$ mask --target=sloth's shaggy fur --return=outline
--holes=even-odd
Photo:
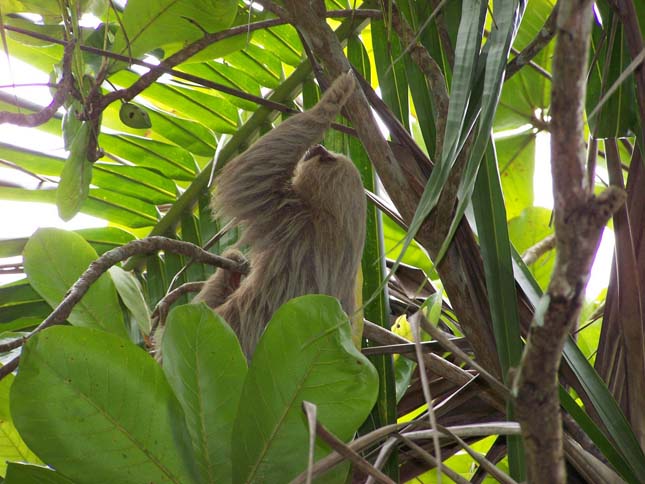
[[[229,163],[219,177],[212,205],[217,216],[235,218],[244,230],[243,243],[249,246],[250,274],[241,280],[225,270],[219,269],[207,282],[195,300],[203,301],[223,317],[236,332],[246,355],[250,358],[264,328],[277,308],[290,299],[304,294],[319,293],[337,297],[348,315],[355,311],[355,283],[364,243],[366,203],[359,172],[349,159],[316,146],[354,89],[355,81],[350,72],[338,77],[315,107],[288,119],[260,139],[250,148]],[[226,255],[240,258],[241,253],[230,250]]]

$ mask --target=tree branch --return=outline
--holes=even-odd
[[[28,114],[8,112],[0,112],[0,124],[9,123],[26,127],[33,127],[38,126],[46,122],[53,117],[72,91],[73,87],[72,64],[74,50],[76,43],[75,41],[64,42],[64,53],[62,61],[62,76],[60,81],[56,86],[56,91],[51,102],[48,106],[37,112]]]
[[[393,195],[398,192],[399,202],[397,206],[405,206],[410,213],[414,213],[416,203],[413,196],[409,193],[408,184],[389,147],[379,130],[362,90],[356,90],[347,102],[346,110],[372,162],[376,167],[380,175],[390,186],[387,192]],[[290,16],[294,19],[294,23],[304,37],[314,53],[322,62],[333,78],[351,69],[351,65],[343,53],[343,49],[337,37],[329,25],[320,18],[309,3],[296,0],[286,0],[285,4]]]
[[[612,215],[625,201],[625,193],[621,188],[611,187],[597,197],[591,194],[587,186],[583,115],[585,98],[587,58],[593,13],[591,0],[571,0],[560,3],[557,21],[557,40],[553,63],[551,142],[551,159],[555,212],[555,230],[557,257],[552,278],[532,321],[526,346],[514,384],[517,414],[521,425],[527,458],[528,482],[565,483],[566,479],[557,374],[566,337],[579,316],[584,298],[584,291],[604,226]]]
[[[80,46],[80,50],[129,64],[139,65],[150,69],[128,88],[116,90],[104,96],[98,96],[93,100],[97,105],[85,111],[92,112],[95,118],[110,104],[118,99],[130,101],[163,75],[167,74],[250,101],[280,112],[293,113],[292,109],[282,104],[232,88],[228,86],[173,69],[175,67],[217,41],[253,31],[286,24],[286,20],[280,18],[265,20],[238,26],[219,32],[206,34],[201,38],[156,65],[116,53],[89,46]],[[65,76],[59,85],[57,93],[51,105],[40,112],[26,115],[19,113],[0,113],[0,123],[9,122],[23,126],[37,126],[49,120],[61,106],[71,87],[71,75],[68,89],[61,89]],[[327,16],[337,18],[353,16],[360,17],[373,17],[382,15],[380,11],[367,9],[355,10],[353,9],[328,11]],[[3,26],[6,30],[49,42],[66,46],[67,42],[14,26]],[[347,132],[346,128],[335,123],[335,129]]]
[[[112,266],[135,255],[151,254],[162,250],[186,256],[196,261],[213,265],[233,271],[244,273],[248,273],[248,267],[237,262],[205,251],[198,246],[191,243],[156,236],[132,241],[125,245],[108,251],[92,262],[88,268],[73,285],[61,302],[43,322],[25,337],[0,345],[0,353],[7,352],[22,345],[30,338],[47,327],[64,323],[74,307],[82,298],[96,280]],[[15,368],[18,358],[15,358],[0,369],[0,380],[8,374]]]
[[[153,340],[154,335],[158,327],[163,327],[165,323],[170,307],[184,295],[195,292],[199,292],[204,287],[204,282],[198,281],[196,282],[189,282],[185,283],[166,294],[157,304],[151,315],[151,326],[150,333],[148,336],[150,340]]]
[[[546,237],[527,249],[521,256],[524,264],[528,266],[534,263],[543,255],[551,250],[555,248],[555,235],[551,234]]]
[[[438,269],[466,334],[473,347],[477,360],[492,373],[499,374],[499,361],[496,354],[490,319],[481,259],[477,251],[475,239],[463,221],[455,236],[455,243],[451,245]],[[357,90],[346,105],[347,112],[386,190],[404,219],[408,221],[412,220],[422,191],[416,191],[418,181],[409,177],[393,155],[375,122],[362,90]],[[336,36],[324,20],[318,16],[305,1],[287,0],[285,4],[301,33],[305,37],[313,52],[334,78],[351,67]],[[433,223],[426,223],[419,229],[418,238],[431,255],[436,254],[439,248]]]
[[[523,67],[529,64],[532,60],[540,51],[546,47],[555,35],[556,31],[556,21],[558,9],[557,3],[552,10],[544,25],[533,40],[511,61],[508,64],[506,69],[505,80],[507,80],[519,71]]]

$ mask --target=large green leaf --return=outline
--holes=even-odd
[[[109,250],[126,244],[135,238],[132,234],[116,227],[102,227],[98,228],[94,228],[82,229],[75,231],[91,244],[95,251],[100,255]]]
[[[146,136],[145,140],[149,139],[159,142],[170,141],[175,144],[174,148],[180,147],[184,150],[178,150],[183,158],[187,155],[180,152],[186,150],[199,156],[212,156],[216,148],[214,133],[205,126],[199,123],[176,115],[173,110],[164,111],[148,104],[146,108],[152,124],[152,129],[147,130],[135,129],[125,126],[119,118],[119,111],[117,103],[112,103],[103,113],[102,127],[138,137]],[[110,151],[103,144],[103,138],[110,136],[104,130],[100,136],[100,144],[103,149]],[[138,164],[138,157],[128,161]],[[161,155],[166,154],[168,150],[162,150]]]
[[[531,66],[526,66],[510,78],[504,82],[501,97],[498,104],[494,124],[495,132],[517,129],[531,123],[534,116],[540,116],[549,106],[551,85],[549,77]],[[555,2],[551,0],[531,0],[530,5],[526,10],[513,45],[515,49],[522,50],[539,34],[553,8]],[[533,63],[544,69],[544,72],[550,72],[553,46],[553,42],[543,48],[543,50],[532,59]]]
[[[8,461],[16,461],[36,463],[41,463],[41,461],[26,445],[18,433],[11,416],[9,400],[10,390],[15,377],[11,374],[0,380],[0,475],[6,475]]]
[[[525,209],[533,205],[534,193],[533,185],[535,158],[535,135],[532,131],[520,135],[495,139],[495,148],[497,153],[500,177],[503,190],[506,215],[509,220],[517,216]]]
[[[300,64],[301,60],[301,41],[294,27],[288,24],[260,30],[254,33],[253,38],[253,42],[259,44],[272,52],[283,62],[292,66],[296,66]]]
[[[219,83],[234,89],[237,89],[245,93],[257,96],[261,96],[260,85],[246,73],[229,65],[216,62],[206,62],[198,64],[195,63],[179,66],[178,70],[210,81]],[[218,94],[223,97],[236,106],[243,109],[253,111],[258,107],[257,103],[236,96],[220,93]]]
[[[27,279],[15,281],[0,287],[0,332],[18,331],[33,327],[43,321],[51,311],[51,308],[43,299],[29,284]]]
[[[508,228],[511,239],[515,247],[521,254],[553,233],[553,228],[551,224],[552,211],[548,209],[540,207],[530,207],[522,211],[520,215],[508,221]],[[548,251],[535,261],[530,267],[533,276],[541,288],[546,288],[550,279],[555,259],[555,251]]]
[[[132,162],[137,165],[155,170],[170,178],[181,180],[192,180],[196,171],[195,160],[187,151],[179,147],[137,136],[127,135],[116,135],[102,134],[99,139],[100,145],[108,152]]]
[[[182,148],[196,155],[208,157],[212,157],[217,146],[214,134],[209,128],[199,123],[173,115],[171,112],[165,112],[149,107],[148,111],[154,130],[153,135],[162,136]]]
[[[111,163],[95,163],[92,181],[95,186],[136,198],[140,200],[154,204],[160,204],[172,202],[176,197],[177,188],[173,181],[153,170],[135,166],[127,166]]]
[[[6,478],[3,484],[75,484],[61,473],[45,467],[10,462],[8,465]]]
[[[217,95],[212,95],[199,90],[186,88],[174,83],[158,82],[151,85],[139,96],[147,100],[155,106],[165,111],[176,112],[185,117],[199,122],[205,126],[218,132],[232,133],[236,131],[238,114],[236,108],[224,98]],[[140,77],[132,71],[121,71],[110,79],[117,84],[126,86],[135,82]]]
[[[504,83],[494,122],[494,128],[496,132],[519,129],[533,123],[535,118],[545,117],[545,113],[549,108],[551,84],[549,80],[536,70],[525,67]],[[550,66],[550,61],[552,57],[552,47],[549,46],[534,58],[536,62]]]
[[[203,36],[203,31],[214,32],[226,29],[232,25],[237,13],[237,0],[158,0],[152,2],[148,0],[129,0],[119,22],[124,30],[118,30],[113,49],[117,52],[137,58],[147,52],[160,47],[167,47],[175,50],[186,42],[192,42]],[[232,47],[227,43],[227,47],[212,57],[219,57]]]
[[[90,484],[197,483],[187,463],[188,453],[187,431],[183,413],[160,368],[151,357],[139,348],[123,339],[94,329],[56,326],[36,335],[24,346],[19,373],[11,390],[11,408],[18,430],[29,446],[49,465],[69,477],[77,484]]]
[[[431,279],[439,279],[436,271],[425,249],[414,239],[401,259],[402,263],[422,269]],[[385,253],[388,258],[395,259],[400,251],[401,243],[407,233],[389,217],[384,215],[383,220],[383,232],[385,249]]]
[[[158,221],[158,213],[155,206],[128,196],[100,189],[90,189],[90,195],[83,205],[82,212],[107,220],[116,224],[134,228],[152,226]],[[7,200],[46,203],[55,203],[56,192],[52,190],[32,190],[12,187],[8,188],[0,187],[0,200]]]
[[[56,307],[63,299],[68,291],[81,275],[97,257],[96,252],[80,235],[55,228],[40,229],[31,237],[24,250],[24,266],[31,285],[52,307]],[[122,314],[113,282],[108,274],[103,274],[92,286],[72,311],[68,319],[73,325],[98,328],[123,337],[127,336]]]
[[[243,383],[247,372],[247,364],[235,334],[228,325],[206,305],[182,305],[174,309],[168,317],[162,343],[163,369],[185,413],[188,431],[192,441],[193,455],[199,467],[202,483],[232,482],[231,449],[233,422],[237,411]]]
[[[133,235],[121,229],[114,227],[100,227],[98,228],[80,229],[75,231],[89,242],[99,255],[109,250],[123,245],[133,240]],[[0,257],[9,257],[21,255],[28,240],[27,236],[18,238],[0,240]]]
[[[138,164],[148,165],[151,169],[114,163],[99,162],[92,164],[85,159],[85,153],[81,153],[81,158],[75,159],[70,156],[67,160],[48,154],[5,143],[0,143],[0,156],[23,169],[46,176],[61,176],[61,182],[57,191],[57,199],[62,198],[64,203],[74,207],[86,200],[81,197],[90,194],[89,178],[94,186],[157,204],[167,203],[174,200],[177,189],[172,180],[158,172],[164,170],[164,163],[169,163],[173,174],[177,166],[183,161],[185,169],[181,173],[182,178],[191,178],[196,166],[190,154],[176,147],[153,141],[147,145],[162,148],[158,154],[159,158],[154,159],[155,154],[147,150],[144,156],[133,161]],[[132,150],[133,155],[140,154]],[[169,157],[173,160],[168,162]]]
[[[281,61],[269,50],[263,49],[256,45],[250,44],[243,50],[229,54],[226,59],[232,65],[253,78],[262,85],[269,88],[276,89],[281,83],[283,74]]]
[[[306,468],[308,449],[308,433],[301,405],[303,400],[317,404],[319,421],[341,439],[347,441],[369,413],[375,401],[378,384],[377,374],[370,362],[353,347],[349,323],[337,300],[327,296],[311,295],[297,298],[284,305],[275,313],[256,349],[242,392],[239,411],[234,426],[233,455],[233,482],[287,482]],[[330,452],[326,444],[316,443],[316,459]],[[334,477],[342,481],[343,476],[335,472]]]

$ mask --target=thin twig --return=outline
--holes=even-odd
[[[426,402],[430,425],[431,429],[437,429],[437,422],[435,413],[427,375],[420,345],[421,335],[421,325],[419,320],[421,316],[420,312],[416,312],[409,320],[413,330],[417,359],[423,394]],[[438,434],[433,437],[433,442],[436,460],[437,472],[437,483],[441,484],[442,480],[442,470],[441,447]]]
[[[400,441],[406,444],[409,448],[415,452],[417,456],[426,461],[431,466],[437,468],[437,471],[443,473],[455,482],[459,484],[469,484],[469,481],[448,467],[440,460],[440,456],[436,457],[432,455],[403,434],[398,434],[397,437]],[[437,482],[441,482],[441,479],[438,474]],[[435,437],[437,439],[439,438],[437,433]]]
[[[555,234],[551,234],[546,237],[527,249],[522,255],[521,257],[524,263],[528,266],[536,262],[543,255],[548,252],[554,249],[556,244]]]
[[[556,4],[552,10],[544,25],[533,40],[520,52],[516,56],[513,60],[508,63],[505,75],[505,80],[507,80],[519,71],[523,67],[528,64],[540,52],[548,45],[555,35],[558,4]]]
[[[316,434],[324,441],[335,451],[353,464],[355,468],[368,475],[374,478],[375,481],[384,484],[395,484],[393,480],[372,465],[349,446],[339,439],[325,428],[320,422],[316,420]],[[307,414],[307,402],[303,402],[303,409]],[[313,471],[309,471],[313,475]]]
[[[409,343],[407,344],[396,344],[381,346],[375,346],[363,348],[361,351],[366,356],[372,355],[391,354],[404,354],[416,352],[416,343]],[[434,352],[438,352],[442,350],[443,346],[438,341],[425,341],[418,343],[423,353]],[[454,338],[449,341],[458,345],[468,346],[468,342],[466,338]]]
[[[204,282],[200,281],[195,282],[187,282],[167,293],[156,305],[151,315],[151,320],[152,322],[149,337],[152,340],[158,327],[164,326],[167,315],[171,306],[184,295],[189,293],[198,292],[202,289]]]
[[[477,452],[462,439],[457,435],[450,431],[449,429],[439,425],[439,429],[445,434],[451,436],[474,460],[479,463],[481,467],[499,482],[503,484],[517,484],[517,482],[498,468],[484,456]]]
[[[478,372],[481,376],[491,387],[496,393],[506,399],[510,399],[510,391],[506,386],[470,357],[462,350],[438,328],[428,322],[422,312],[417,313],[422,328],[440,343],[446,350],[450,351],[453,355],[464,363]]]
[[[480,424],[464,425],[459,425],[447,427],[451,432],[463,438],[482,437],[493,435],[520,435],[520,426],[514,422],[489,422]],[[403,423],[386,425],[355,439],[346,445],[355,452],[359,452],[386,438],[399,432],[410,423]],[[318,475],[332,468],[343,461],[344,457],[335,451],[316,462],[313,467],[313,475]],[[432,439],[435,434],[445,437],[441,431],[431,430],[416,430],[402,433],[405,437],[415,441]],[[301,484],[305,482],[307,470],[291,481],[291,484]]]

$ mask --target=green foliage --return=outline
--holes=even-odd
[[[421,415],[426,405],[411,360],[395,356],[396,388],[385,355],[376,355],[377,371],[351,346],[347,321],[334,300],[316,295],[288,303],[271,322],[249,368],[228,325],[203,306],[179,306],[169,313],[163,344],[163,370],[137,346],[148,344],[154,306],[181,283],[207,279],[213,268],[168,252],[134,260],[103,273],[66,319],[73,327],[51,328],[31,338],[22,355],[19,375],[0,381],[0,476],[13,483],[288,481],[306,468],[308,437],[301,401],[317,403],[320,422],[347,442],[366,419],[374,428],[395,421],[398,414]],[[289,24],[254,29],[274,14],[238,0],[155,0],[103,1],[2,0],[0,24],[4,53],[44,73],[43,82],[56,83],[62,75],[63,40],[76,39],[73,60],[74,89],[54,116],[27,133],[58,136],[60,149],[45,150],[35,141],[23,147],[10,135],[0,142],[2,168],[29,174],[33,185],[8,179],[0,185],[0,199],[56,205],[63,220],[81,213],[102,218],[108,227],[67,232],[51,229],[0,241],[0,258],[24,256],[25,279],[0,287],[0,343],[7,343],[43,322],[97,255],[153,233],[203,245],[227,223],[212,219],[207,189],[220,168],[272,125],[280,110],[311,105],[318,92],[299,32]],[[443,250],[459,223],[477,223],[479,246],[463,257],[483,263],[498,353],[505,369],[516,364],[519,348],[518,308],[514,292],[522,291],[534,307],[550,279],[556,251],[548,251],[527,269],[518,256],[553,233],[551,209],[535,206],[534,169],[549,122],[553,40],[510,78],[507,63],[542,34],[555,0],[512,0],[444,2],[325,0],[328,10],[355,8],[382,11],[370,20],[358,14],[330,19],[352,65],[381,96],[410,139],[390,132],[393,143],[414,142],[433,160],[433,166],[409,166],[396,159],[417,195],[425,188],[409,233],[371,206],[363,271],[363,300],[383,288],[385,257],[397,259],[426,275],[438,291],[419,292],[420,280],[400,271],[363,311],[367,319],[387,327],[397,317],[431,305],[431,322],[451,334],[468,353],[472,348],[456,312],[460,302],[444,290],[428,251],[410,236],[427,217],[453,218]],[[624,479],[635,483],[644,474],[642,451],[620,407],[633,390],[621,395],[624,365],[617,360],[595,370],[588,362],[604,352],[622,358],[621,348],[610,346],[623,336],[600,318],[565,346],[566,382],[578,390],[584,406],[562,394],[562,404]],[[602,101],[604,106],[587,122],[593,137],[641,137],[643,116],[636,101],[638,84],[623,72],[632,59],[623,18],[615,15],[607,1],[598,1],[593,31],[588,82],[587,115]],[[431,384],[442,419],[476,424],[481,406],[470,384],[457,388],[447,379],[436,375]],[[438,65],[451,95],[445,132],[437,133],[437,107],[424,70],[410,54],[412,48],[422,48]],[[135,63],[165,61],[209,32],[217,39],[141,90],[142,75]],[[359,167],[368,191],[378,191],[370,162],[357,138],[330,130],[324,141],[329,148],[349,154]],[[0,112],[32,113],[41,110],[24,91],[0,92]],[[404,45],[393,26],[394,6],[413,31],[418,45]],[[469,479],[474,476],[473,458],[461,452],[444,462]],[[455,214],[437,214],[437,200],[448,189],[459,200]],[[481,452],[510,452],[500,436],[474,443]],[[217,240],[210,250],[218,254],[240,238],[236,228]],[[90,100],[129,88],[128,92],[97,112]],[[432,355],[457,372],[462,362],[442,348]],[[411,465],[406,454],[400,452],[385,470],[393,477],[399,466]],[[320,479],[340,482],[347,474],[344,464]],[[642,32],[645,26],[645,6],[636,0],[632,2]],[[622,143],[623,164],[642,139]],[[497,466],[518,476],[516,455]],[[599,151],[596,193],[603,182],[605,162]],[[90,162],[94,140],[106,156]],[[316,460],[330,451],[318,438]],[[411,340],[408,324],[397,333]],[[53,94],[57,88],[49,84],[40,90]],[[436,472],[419,478],[434,483]],[[472,151],[461,163],[464,145]],[[84,23],[92,13],[99,24]],[[5,364],[16,352],[1,355]],[[593,306],[603,307],[604,294]],[[614,94],[604,99],[615,82]]]
[[[27,464],[20,464],[12,462],[8,464],[6,476],[4,483],[7,484],[74,484],[71,480],[49,468]]]
[[[202,36],[204,31],[212,32],[225,29],[232,25],[237,13],[237,0],[158,0],[153,2],[146,0],[129,0],[122,15],[122,28],[115,37],[114,50],[136,58],[154,49],[161,48],[173,52],[186,43],[196,40]],[[232,44],[228,42],[216,49],[212,48],[208,54],[210,58],[221,56],[231,50],[240,48],[239,41]]]
[[[21,370],[12,388],[11,407],[16,426],[28,445],[45,462],[77,483],[196,482],[186,461],[188,452],[187,433],[181,409],[160,368],[148,354],[123,339],[96,329],[65,327],[53,327],[32,338],[23,350]]]
[[[192,446],[192,454],[200,473],[201,482],[232,482],[231,447],[233,439],[233,422],[238,410],[242,388],[247,372],[247,363],[234,333],[224,321],[204,305],[178,306],[169,315],[162,348],[164,372],[184,412]]]
[[[553,233],[553,229],[551,220],[552,216],[552,211],[541,207],[528,207],[518,216],[509,220],[508,225],[509,234],[516,249],[521,253],[532,247]],[[555,254],[551,251],[536,260],[530,267],[533,276],[542,289],[545,289],[550,278],[555,260]]]
[[[41,460],[56,469],[56,473],[32,466],[14,466],[8,476],[15,480],[43,478],[43,482],[106,483],[171,482],[175,483],[244,482],[260,478],[269,482],[285,482],[306,469],[308,432],[301,406],[303,399],[318,405],[319,420],[344,441],[350,438],[373,406],[379,381],[372,365],[353,347],[348,319],[336,301],[326,296],[305,296],[291,301],[278,311],[265,332],[247,375],[246,361],[234,334],[225,322],[204,305],[179,306],[171,312],[163,339],[163,371],[150,355],[124,339],[92,328],[52,327],[32,337],[23,350],[20,373],[13,386],[11,378],[0,384],[0,391],[11,389],[11,413],[20,434],[13,437],[19,443],[22,436],[30,447],[15,447],[21,460],[37,463]],[[348,470],[345,466],[329,474],[324,482],[341,482]],[[315,454],[320,457],[329,452],[329,448],[318,441]],[[0,413],[11,428],[8,404],[0,407]]]
[[[33,288],[53,307],[57,306],[63,299],[69,289],[97,256],[89,244],[79,235],[58,229],[39,229],[25,246],[24,253],[25,271]],[[74,309],[69,317],[70,324],[101,329],[122,337],[126,336],[125,327],[114,284],[109,275],[104,274],[89,290],[83,299]]]
[[[85,122],[80,125],[77,132],[73,137],[70,148],[70,153],[61,173],[61,181],[57,190],[57,201],[59,216],[64,220],[69,220],[79,212],[89,193],[89,188],[92,177],[92,164],[87,159],[87,151],[91,135],[91,128],[89,123]]]
[[[317,405],[319,421],[329,430],[344,441],[348,440],[368,415],[375,401],[378,384],[377,374],[371,363],[353,346],[348,319],[335,299],[327,296],[302,296],[282,306],[273,317],[257,347],[241,394],[239,410],[234,424],[233,459],[233,482],[287,482],[306,468],[308,449],[307,442],[308,434],[301,405],[304,400]],[[321,482],[342,482],[348,470],[344,468],[333,472]],[[329,452],[328,446],[317,440],[315,450],[316,460]]]

